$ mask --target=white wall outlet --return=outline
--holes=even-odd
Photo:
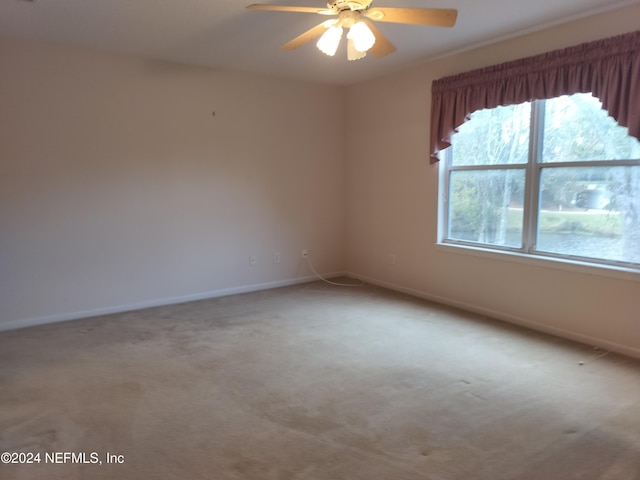
[[[390,254],[389,257],[389,262],[391,265],[395,265],[396,263],[396,255],[394,254]]]
[[[302,249],[301,254],[302,258],[307,258],[309,254],[307,249]]]
[[[280,253],[278,252],[274,252],[273,255],[273,263],[280,263]]]
[[[256,263],[256,257],[254,255],[250,255],[249,258],[249,264],[250,266],[254,266]]]

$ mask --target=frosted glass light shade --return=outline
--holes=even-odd
[[[362,52],[357,50],[355,47],[354,42],[352,39],[348,38],[347,41],[347,57],[349,61],[352,61],[360,59],[366,56],[366,52]]]
[[[341,26],[331,26],[320,38],[317,43],[317,47],[324,53],[330,56],[334,56],[336,52],[342,36],[343,31]]]
[[[351,27],[347,35],[347,38],[353,40],[355,49],[361,52],[366,52],[374,45],[375,41],[375,37],[367,25],[363,22],[355,22]]]

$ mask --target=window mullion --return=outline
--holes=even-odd
[[[543,144],[544,114],[544,100],[532,101],[529,147],[529,151],[525,187],[525,202],[523,214],[523,248],[526,253],[530,253],[535,250],[536,236],[538,219],[540,169]]]
[[[594,167],[603,166],[607,167],[624,166],[640,166],[640,159],[619,159],[615,160],[585,160],[577,161],[555,162],[544,162],[544,168],[550,168],[559,167],[563,168],[576,167]]]
[[[478,171],[497,170],[508,170],[510,169],[515,170],[522,169],[527,165],[523,163],[516,163],[512,164],[497,164],[475,165],[459,165],[447,167],[450,171],[460,171],[464,170],[469,171],[474,170]]]

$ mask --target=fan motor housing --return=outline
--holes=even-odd
[[[358,11],[365,10],[369,7],[372,2],[372,0],[329,0],[327,3],[327,7],[337,12],[347,10]]]

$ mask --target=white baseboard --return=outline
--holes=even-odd
[[[430,294],[420,291],[350,272],[346,272],[345,275],[356,278],[368,283],[409,295],[460,309],[517,325],[559,337],[600,348],[609,351],[640,359],[640,349],[625,345],[621,345],[613,342],[555,327],[513,315],[445,297]]]
[[[62,313],[50,315],[20,319],[0,323],[0,331],[14,330],[47,324],[79,319],[143,309],[148,308],[214,298],[282,287],[311,282],[320,279],[314,275],[300,277],[270,282],[233,287],[210,291],[138,302],[88,310]],[[342,276],[344,272],[335,272],[322,275],[327,278],[332,278]]]

